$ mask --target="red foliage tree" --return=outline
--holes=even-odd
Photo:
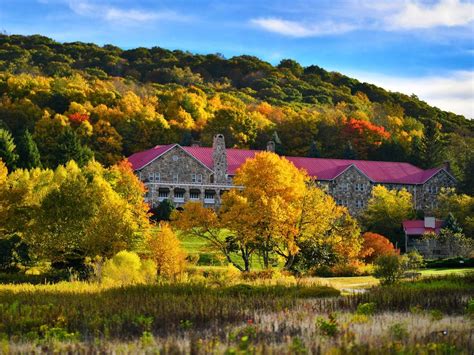
[[[85,121],[87,121],[89,120],[89,116],[88,114],[78,113],[73,113],[68,115],[69,121],[73,123],[79,124]]]
[[[365,262],[370,263],[374,261],[378,257],[384,255],[399,254],[399,250],[395,248],[393,244],[385,237],[379,234],[370,232],[365,232],[363,236],[364,241],[359,255]]]
[[[342,134],[345,139],[351,143],[357,154],[357,159],[366,159],[369,151],[376,148],[381,145],[383,141],[390,138],[390,133],[386,131],[384,127],[375,125],[370,122],[351,118],[345,125],[342,130]]]

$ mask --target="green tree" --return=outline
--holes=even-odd
[[[257,134],[257,127],[255,123],[246,112],[231,108],[224,108],[215,112],[214,118],[212,118],[204,129],[202,136],[204,142],[210,144],[214,135],[220,133],[224,135],[227,147],[234,147],[245,148],[252,144],[256,138]]]
[[[425,125],[424,135],[421,141],[420,150],[420,155],[422,167],[426,168],[430,168],[440,166],[444,160],[445,148],[445,140],[443,135],[440,130],[440,125],[437,121],[433,120],[428,120]]]
[[[414,216],[414,212],[412,196],[409,192],[404,189],[400,190],[389,190],[385,187],[380,185],[374,187],[372,191],[372,195],[369,200],[367,208],[362,218],[365,229],[385,236],[397,247],[402,244],[403,237],[402,224],[403,220],[409,219]]]
[[[166,199],[159,203],[158,207],[154,208],[151,210],[152,216],[152,220],[158,221],[169,221],[171,217],[172,212],[176,209],[172,201]]]
[[[124,168],[115,166],[109,169],[104,169],[99,163],[91,161],[81,169],[76,163],[70,162],[65,166],[59,166],[54,172],[52,188],[44,193],[36,207],[26,232],[22,236],[35,255],[59,265],[66,265],[94,256],[110,257],[121,250],[140,250],[148,233],[150,226],[142,197],[142,184],[136,181],[132,181],[124,187],[122,182],[128,173]],[[141,196],[138,202],[136,196]]]
[[[18,154],[16,152],[16,146],[13,138],[11,134],[8,130],[0,128],[0,157],[4,162],[9,169],[15,169],[18,158]]]
[[[438,208],[436,213],[439,218],[448,219],[451,214],[456,219],[466,235],[472,239],[474,236],[474,197],[466,194],[458,194],[452,189],[442,189],[440,194],[438,196]]]
[[[93,158],[93,154],[92,150],[88,147],[82,144],[80,139],[77,135],[72,129],[68,127],[57,139],[57,143],[55,155],[55,162],[57,165],[66,163],[71,160],[76,161],[79,166],[83,166],[90,160]]]
[[[40,155],[37,145],[32,136],[27,129],[23,134],[18,141],[17,149],[19,154],[19,160],[18,165],[20,168],[29,169],[42,166],[41,162]]]

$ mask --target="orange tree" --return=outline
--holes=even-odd
[[[370,232],[363,233],[363,240],[362,248],[359,255],[363,258],[365,262],[371,263],[380,256],[386,255],[397,254],[399,253],[399,250],[395,248],[393,244],[388,239],[383,236],[379,234]]]

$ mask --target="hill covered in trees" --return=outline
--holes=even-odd
[[[279,153],[305,156],[408,161],[424,167],[437,166],[449,159],[453,173],[466,191],[472,193],[474,169],[474,122],[463,117],[431,106],[414,96],[390,92],[376,86],[315,66],[303,67],[293,60],[284,59],[276,67],[255,57],[244,55],[227,59],[218,54],[200,55],[177,50],[172,51],[157,47],[124,50],[112,45],[101,46],[80,42],[60,43],[43,36],[0,35],[0,155],[10,169],[37,166],[54,167],[71,159],[83,164],[93,157],[108,166],[133,153],[159,144],[178,142],[185,145],[197,141],[204,145],[210,144],[213,133],[224,132],[228,146],[256,148],[264,148],[268,139],[275,139]]]

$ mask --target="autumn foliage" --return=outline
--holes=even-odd
[[[183,272],[186,266],[186,254],[181,247],[180,242],[169,225],[166,223],[160,223],[160,230],[156,233],[148,238],[147,243],[149,254],[149,258],[156,264],[158,277],[159,276],[166,278],[174,278]]]
[[[381,145],[383,141],[388,140],[391,136],[389,132],[382,126],[378,126],[368,121],[351,118],[346,123],[342,130],[343,136],[346,140],[350,142],[357,152],[357,158],[362,159],[367,158],[369,151],[376,148]]]
[[[394,247],[394,246],[388,239],[381,235],[376,233],[367,232],[363,234],[363,240],[362,248],[360,252],[360,256],[366,263],[371,263],[380,256],[399,254],[399,250]]]
[[[78,113],[73,113],[69,115],[68,116],[70,122],[81,124],[79,123],[81,123],[89,120],[89,116],[88,114]]]

